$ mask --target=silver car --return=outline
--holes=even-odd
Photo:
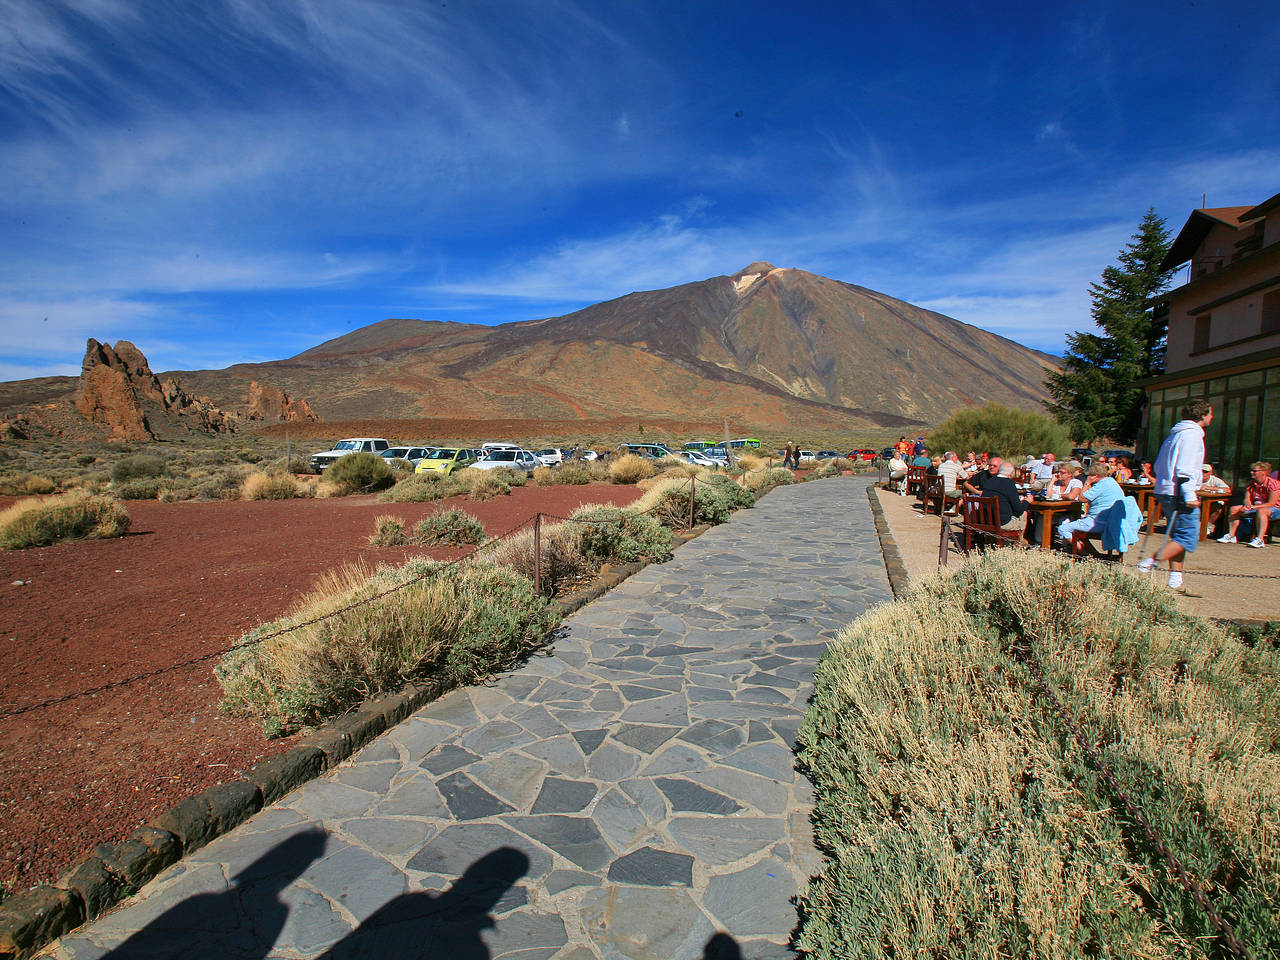
[[[543,465],[541,460],[530,451],[524,450],[497,449],[489,451],[485,458],[471,465],[471,469],[488,470],[498,469],[503,467],[532,474],[533,470]]]

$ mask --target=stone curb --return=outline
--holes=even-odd
[[[880,543],[889,583],[895,599],[899,599],[910,590],[910,579],[897,544],[892,535],[874,485],[868,485],[867,493],[875,527]]]
[[[296,747],[255,765],[236,780],[216,785],[177,804],[118,844],[103,844],[52,884],[42,884],[0,902],[0,960],[25,958],[55,939],[96,918],[133,893],[168,866],[226,832],[302,784],[340,763],[361,747],[437,697],[441,691],[434,685],[413,685],[396,694],[367,701],[304,737]],[[596,580],[586,587],[552,602],[560,616],[568,616],[653,562],[643,561],[605,565]],[[673,548],[685,544],[710,528],[707,524],[673,536]]]

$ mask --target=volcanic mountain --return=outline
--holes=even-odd
[[[1039,408],[1051,358],[996,335],[868,289],[798,270],[757,262],[736,273],[655,291],[637,292],[559,317],[494,326],[400,319],[385,320],[324,343],[287,360],[178,374],[184,387],[233,412],[243,404],[251,379],[273,383],[295,396],[306,396],[321,420],[453,418],[478,419],[604,420],[621,416],[732,421],[761,428],[906,428],[938,422],[960,408],[991,401],[1028,409]]]

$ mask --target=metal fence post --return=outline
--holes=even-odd
[[[541,595],[541,514],[540,512],[535,515],[534,524],[534,577],[535,593]]]
[[[947,564],[950,538],[950,517],[944,514],[941,518],[938,565],[939,569]]]
[[[694,527],[695,513],[695,507],[696,477],[692,476],[690,478],[691,487],[690,490],[689,527],[690,531]]]

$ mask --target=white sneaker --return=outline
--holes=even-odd
[[[1223,543],[1229,544],[1233,543],[1237,543],[1237,539],[1234,535],[1228,534],[1218,538],[1218,542]]]
[[[1157,568],[1159,562],[1154,558],[1148,558],[1139,562],[1137,566],[1138,570],[1145,573],[1151,572]]]
[[[1266,544],[1262,537],[1254,537],[1247,545],[1253,548],[1264,548]]]

